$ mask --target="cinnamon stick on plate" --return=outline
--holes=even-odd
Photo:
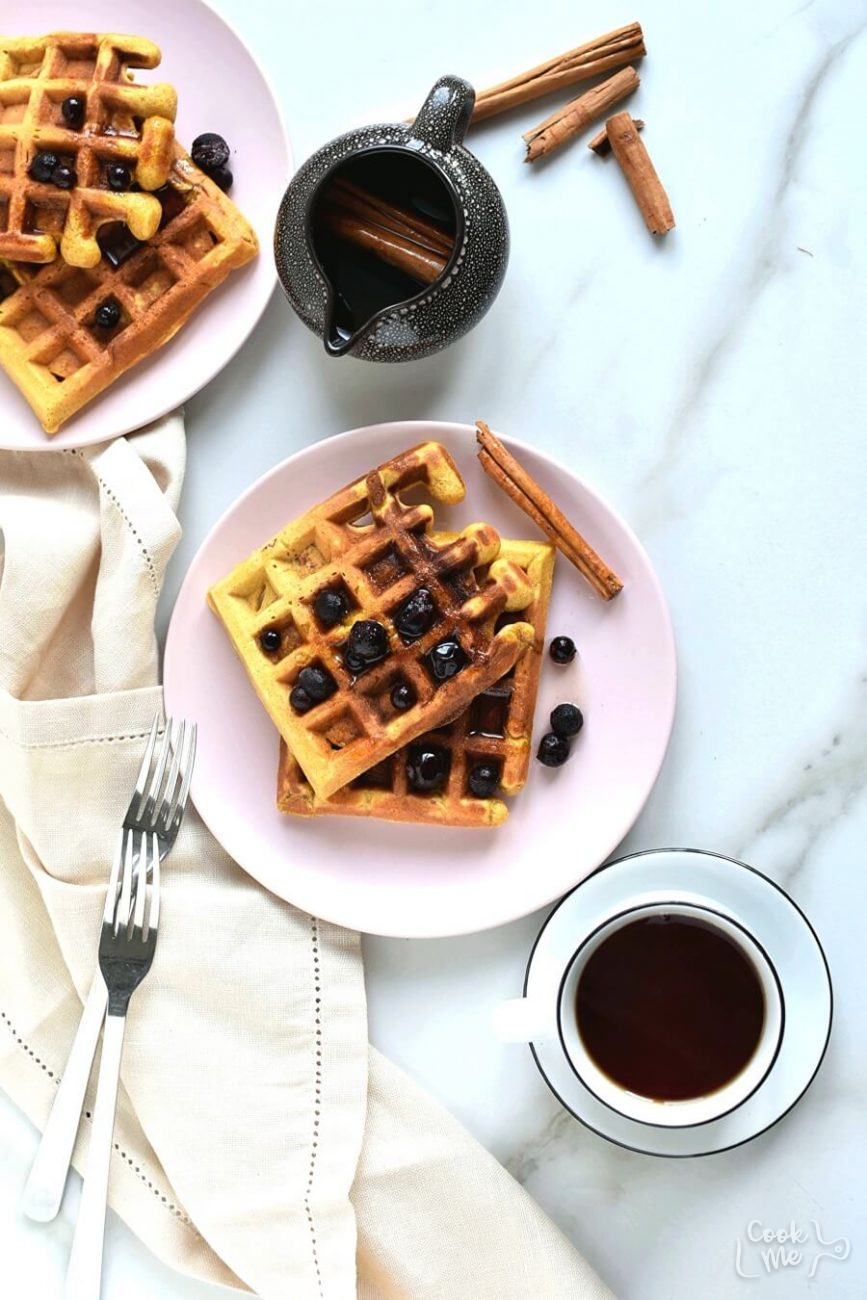
[[[525,162],[530,163],[549,154],[556,148],[572,139],[616,103],[634,92],[640,84],[639,76],[632,66],[623,69],[556,111],[542,122],[524,134],[523,138],[527,144]]]
[[[548,94],[556,89],[571,85],[634,62],[646,54],[642,29],[639,23],[632,22],[539,65],[510,79],[478,93],[471,121],[476,122]]]
[[[614,115],[606,123],[606,133],[613,153],[622,170],[631,189],[649,232],[661,235],[675,227],[675,221],[668,198],[643,142],[629,114],[625,112]]]
[[[623,583],[575,528],[532,477],[509,452],[483,421],[476,421],[478,457],[483,469],[536,524],[605,600],[611,600],[621,592]]]

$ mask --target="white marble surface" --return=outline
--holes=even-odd
[[[627,516],[649,548],[668,593],[679,639],[681,686],[673,746],[656,791],[625,846],[700,845],[749,860],[786,886],[818,926],[836,980],[837,1014],[829,1055],[812,1092],[783,1124],[748,1147],[702,1161],[664,1162],[618,1150],[581,1128],[550,1098],[525,1049],[497,1045],[488,1031],[491,1007],[517,991],[541,915],[477,937],[429,942],[367,941],[371,1038],[456,1113],[526,1186],[625,1300],[715,1300],[742,1295],[856,1297],[867,1294],[863,930],[867,913],[867,756],[864,412],[867,407],[865,172],[861,101],[867,74],[867,21],[862,0],[774,0],[725,6],[645,0],[638,14],[605,3],[518,3],[382,0],[375,6],[222,0],[222,7],[260,56],[282,99],[298,159],[349,123],[410,111],[441,71],[459,71],[481,86],[638,15],[651,49],[633,109],[647,120],[646,140],[670,193],[679,228],[660,246],[646,235],[619,173],[577,144],[533,174],[523,166],[519,132],[550,109],[540,105],[474,131],[469,141],[500,181],[513,223],[513,253],[507,282],[493,312],[471,336],[442,356],[399,369],[331,361],[276,298],[255,336],[221,377],[189,404],[190,465],[182,514],[186,535],[171,570],[164,613],[203,534],[239,491],[294,448],[347,427],[392,418],[486,419],[571,463]],[[0,1099],[0,1246],[16,1300],[58,1295],[71,1220],[42,1231],[17,1218],[16,1199],[36,1142],[30,1126]],[[849,1259],[823,1262],[811,1281],[804,1265],[748,1283],[735,1276],[735,1242],[753,1218],[775,1228],[817,1219],[825,1236],[851,1239]],[[158,1295],[173,1300],[218,1294],[168,1273],[114,1220],[109,1230],[106,1300]]]

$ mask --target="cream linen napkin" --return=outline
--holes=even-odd
[[[262,890],[225,855],[191,810],[164,873],[159,954],[129,1013],[110,1192],[111,1205],[161,1258],[189,1275],[267,1297],[301,1300],[513,1300],[608,1297],[610,1293],[517,1184],[453,1120],[368,1046],[359,936],[301,913]],[[134,438],[80,451],[0,454],[0,526],[6,546],[0,579],[0,1084],[39,1127],[46,1118],[91,979],[109,856],[153,716],[161,705],[153,618],[165,568],[180,533],[175,514],[185,465],[183,424],[176,414]],[[73,1160],[82,1169],[90,1127],[85,1120]]]

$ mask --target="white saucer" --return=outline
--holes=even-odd
[[[585,1088],[568,1062],[557,1039],[529,1045],[541,1074],[560,1101],[581,1123],[612,1142],[643,1153],[671,1157],[699,1156],[726,1150],[754,1138],[780,1120],[804,1094],[818,1071],[830,1036],[833,1000],[829,969],[820,942],[806,917],[784,891],[757,870],[723,856],[696,850],[658,850],[632,855],[598,869],[562,900],[546,920],[530,955],[524,989],[525,997],[542,1003],[556,1001],[564,966],[581,941],[605,920],[629,906],[655,901],[683,901],[709,905],[740,920],[767,953],[778,974],[786,1002],[786,1026],[779,1054],[764,1083],[739,1108],[716,1120],[690,1128],[674,1129],[641,1123],[618,1115]]]

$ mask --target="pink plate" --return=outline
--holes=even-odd
[[[72,7],[64,0],[4,0],[1,23],[4,35],[29,34],[59,30],[118,32],[145,36],[160,45],[163,60],[156,69],[135,74],[141,82],[165,80],[178,89],[177,137],[187,148],[198,133],[212,130],[224,135],[232,150],[230,165],[235,176],[231,196],[257,232],[261,250],[255,261],[231,275],[205,302],[171,341],[112,385],[73,418],[53,437],[47,436],[17,388],[0,369],[0,448],[35,450],[79,447],[104,441],[142,426],[183,403],[218,373],[242,345],[261,316],[277,280],[271,249],[276,211],[291,173],[290,147],[275,99],[260,67],[232,29],[201,0],[156,4],[149,0],[80,0]]]
[[[580,657],[566,668],[545,660],[536,715],[536,738],[543,733],[552,706],[567,699],[579,703],[587,718],[567,766],[552,771],[533,761],[528,783],[502,827],[486,830],[440,829],[342,817],[300,818],[282,815],[274,808],[278,739],[205,596],[210,585],[297,515],[352,478],[422,440],[437,439],[452,452],[468,486],[468,500],[437,515],[437,525],[456,529],[474,520],[487,520],[509,537],[538,536],[533,526],[483,473],[475,460],[474,431],[463,425],[402,421],[359,429],[307,447],[265,475],[236,502],[206,538],[185,579],[170,622],[164,672],[167,711],[199,724],[199,747],[192,792],[199,813],[232,856],[268,889],[312,913],[365,932],[408,937],[430,937],[473,932],[515,919],[562,895],[602,862],[629,831],[651,791],[667,748],[675,707],[677,656],[666,601],[646,554],[626,524],[572,473],[525,444],[511,443],[526,465],[624,579],[625,591],[611,604],[603,603],[562,557],[558,557],[548,633],[572,635]]]

